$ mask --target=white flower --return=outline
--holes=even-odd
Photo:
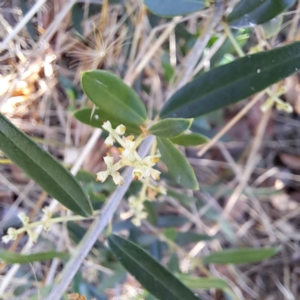
[[[155,156],[148,156],[144,158],[143,161],[144,164],[148,164],[147,165],[152,167],[153,166],[159,161],[159,157]]]
[[[120,135],[122,135],[125,133],[126,129],[126,127],[122,124],[116,127],[118,128],[114,129],[113,129],[111,124],[110,121],[107,121],[103,123],[102,128],[109,132],[109,136],[105,139],[104,143],[108,146],[112,146],[116,140],[119,142],[120,142]]]
[[[161,172],[157,170],[152,168],[155,164],[159,160],[158,157],[152,156],[148,156],[141,161],[135,164],[135,167],[132,173],[134,180],[139,180],[143,178],[150,177],[150,176],[155,180],[159,180],[160,178],[160,174]]]
[[[10,236],[8,235],[6,235],[2,237],[2,242],[6,244],[9,243],[10,240],[12,240]]]
[[[119,135],[124,135],[126,130],[126,127],[122,124],[118,126],[117,126],[115,130],[115,132]]]
[[[110,121],[107,121],[103,123],[102,128],[109,132],[110,133],[112,133],[113,129],[111,124]]]
[[[29,217],[25,215],[25,214],[24,212],[20,212],[18,215],[18,217],[21,221],[23,225],[25,225],[29,224]]]
[[[165,187],[161,186],[160,185],[157,189],[157,192],[163,195],[167,195],[167,191]]]
[[[29,237],[29,239],[32,243],[36,243],[38,236],[36,233],[31,230],[27,230],[27,233]]]
[[[50,208],[46,207],[42,209],[42,210],[44,214],[44,221],[43,228],[45,231],[49,231],[51,224],[52,212],[48,209]]]
[[[10,227],[9,229],[8,227],[7,235],[6,235],[2,237],[2,241],[5,243],[7,243],[12,240],[16,240],[18,236],[18,234],[17,229]]]
[[[141,159],[137,152],[136,151],[135,142],[128,138],[123,138],[124,145],[124,149],[121,154],[120,157],[122,159],[122,163],[125,165],[129,166],[133,166],[136,161],[140,161]]]
[[[111,177],[112,175],[113,180],[116,185],[123,185],[123,178],[117,170],[121,167],[121,165],[117,163],[118,164],[114,164],[114,161],[112,157],[108,156],[104,157],[104,159],[107,168],[107,169],[108,170],[97,173],[97,180],[101,182],[104,182],[110,174]]]
[[[134,212],[139,212],[143,211],[144,207],[142,201],[138,200],[140,199],[134,196],[132,196],[128,198],[128,202],[131,209],[132,210],[136,211]]]
[[[141,221],[147,218],[147,216],[148,216],[146,212],[141,212],[143,213],[139,213],[141,214],[137,216],[132,219],[131,221],[135,226],[140,227],[141,225]]]
[[[38,235],[34,232],[33,232],[31,228],[28,227],[29,221],[30,221],[28,216],[26,216],[24,212],[20,212],[18,215],[19,218],[23,224],[24,227],[29,237],[29,240],[33,243],[35,243],[37,241]]]
[[[148,215],[144,210],[144,208],[143,201],[142,201],[138,198],[134,196],[130,196],[128,200],[130,208],[130,212],[134,217],[131,221],[132,223],[138,227],[141,225],[141,221],[144,219],[146,219]]]
[[[160,180],[160,176],[161,172],[155,169],[151,168],[150,171],[150,176],[155,180]]]
[[[112,146],[114,144],[115,140],[111,134],[109,134],[109,135],[105,140],[104,142],[106,146]]]

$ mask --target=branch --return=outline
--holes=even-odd
[[[223,14],[224,10],[224,5],[223,0],[217,0],[214,9],[210,18],[207,22],[205,28],[204,26],[203,32],[197,40],[193,48],[188,55],[184,64],[184,68],[182,76],[177,86],[177,90],[183,86],[190,80],[194,70],[206,46],[212,35],[214,28],[219,24],[222,19]]]
[[[47,300],[60,299],[63,295],[65,291],[68,287],[81,265],[84,259],[88,254],[99,236],[113,217],[114,214],[123,197],[130,185],[133,179],[131,174],[132,168],[127,168],[124,175],[124,186],[119,186],[106,203],[102,211],[100,218],[95,220],[81,242],[80,243],[77,248],[76,251],[65,267],[60,280],[58,284],[54,287],[46,299]],[[144,141],[141,146],[139,154],[143,159],[147,155],[150,149],[154,139],[154,136],[148,136]]]
[[[131,168],[126,170],[124,176],[124,186],[118,187],[107,202],[102,211],[100,218],[94,221],[89,230],[78,246],[75,253],[67,263],[60,277],[59,283],[55,285],[48,296],[45,300],[60,299],[68,287],[81,265],[85,257],[87,256],[94,244],[113,216],[124,195],[132,182]],[[199,60],[194,57],[200,57],[206,45],[212,34],[214,28],[221,20],[224,8],[223,0],[217,0],[213,14],[204,31],[204,33],[198,40],[189,56],[187,58],[187,62],[182,79],[176,88],[176,90],[189,81],[190,77]],[[154,140],[154,136],[149,136],[142,144],[139,153],[140,157],[145,157],[148,153]]]

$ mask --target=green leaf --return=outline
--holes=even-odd
[[[86,234],[88,229],[84,228],[76,223],[71,221],[69,221],[68,223],[67,221],[67,226],[68,234],[75,244],[79,244],[80,242]],[[94,245],[93,247],[98,250],[103,247],[102,243],[98,240],[97,240]]]
[[[125,125],[129,123],[131,124],[140,125],[144,123],[147,118],[147,113],[143,103],[135,91],[124,83],[121,79],[108,71],[100,70],[84,72],[82,76],[82,82],[81,80],[82,87],[85,93],[94,104],[104,113],[109,115],[113,115],[118,122]]]
[[[229,15],[227,19],[228,22],[232,27],[237,28],[253,27],[255,25],[264,23],[270,20],[278,15],[290,7],[295,3],[295,0],[253,0],[251,1],[247,0],[243,0],[238,3],[234,9]]]
[[[47,152],[41,148],[22,132],[18,130],[15,126],[2,115],[0,113],[0,150],[4,152],[6,156],[15,163],[49,194],[69,209],[77,214],[85,216],[92,214],[92,208],[91,203],[88,197],[74,177],[56,160]]]
[[[147,212],[147,219],[149,223],[155,226],[157,223],[157,214],[155,206],[153,202],[154,201],[145,201],[144,204],[145,211]]]
[[[29,298],[28,300],[38,300],[45,299],[52,289],[53,287],[52,283],[51,285],[41,288],[37,290],[36,294]],[[63,300],[65,300],[64,298]]]
[[[211,254],[207,256],[202,259],[203,263],[208,264],[208,263],[221,264],[237,264],[252,263],[260,261],[269,258],[273,256],[278,252],[278,248],[261,248],[257,249],[253,248],[241,248],[237,249],[230,249],[217,252]]]
[[[114,274],[108,277],[105,277],[103,280],[102,279],[100,284],[97,288],[98,291],[104,292],[108,289],[114,289],[117,283],[118,285],[126,280],[126,272],[123,268],[115,271]]]
[[[113,128],[116,128],[120,123],[112,113],[112,115],[105,112],[104,111],[97,108],[94,110],[91,108],[83,108],[73,112],[74,117],[81,122],[90,126],[98,128],[102,128],[103,122],[107,121],[108,119],[111,123]],[[127,126],[126,127],[126,134],[131,134],[138,135],[142,132],[139,126],[126,122],[125,121],[123,125]]]
[[[180,227],[187,223],[189,220],[185,217],[178,215],[167,214],[158,217],[157,226],[158,227],[162,228],[169,227]]]
[[[153,14],[164,17],[170,17],[187,15],[187,14],[198,11],[204,8],[205,8],[205,0],[144,0],[144,2],[147,7]]]
[[[198,300],[200,299],[174,276],[160,264],[146,252],[141,248],[135,244],[116,235],[111,235],[108,239],[110,249],[111,249],[114,254],[127,271],[133,275],[141,284],[146,289],[159,299],[164,300],[180,300],[185,299],[194,300]]]
[[[224,280],[216,278],[192,277],[194,276],[179,274],[181,275],[177,275],[177,279],[178,278],[187,286],[191,289],[208,289],[212,288],[224,290],[228,289],[228,285],[227,284]]]
[[[177,118],[179,119],[173,118],[168,118],[170,119],[166,119],[159,121],[155,124],[150,127],[149,130],[150,133],[156,136],[168,138],[171,137],[175,137],[181,134],[188,129],[189,129],[193,121],[193,119],[187,119]]]
[[[179,201],[184,206],[189,208],[191,204],[196,204],[198,209],[198,210],[205,209],[205,213],[201,216],[204,218],[213,221],[217,221],[221,219],[220,213],[216,211],[213,207],[207,207],[207,204],[194,197],[189,196],[184,194],[178,193],[174,190],[168,189],[167,191],[167,195]],[[223,229],[221,226],[221,230]]]
[[[177,200],[183,205],[186,207],[190,207],[191,204],[196,204],[198,200],[197,198],[189,196],[188,195],[179,193],[171,189],[168,189],[167,191],[167,195]]]
[[[177,273],[179,274],[181,273],[180,266],[180,262],[178,257],[176,253],[174,252],[172,252],[170,256],[170,258],[167,265],[169,271],[173,273]]]
[[[192,232],[177,232],[177,236],[176,237],[175,242],[180,245],[184,245],[201,241],[210,241],[215,239],[215,236],[212,236],[204,234],[200,234]]]
[[[186,134],[182,134],[178,136],[171,138],[170,139],[171,142],[175,144],[188,147],[189,146],[195,146],[203,144],[208,142],[209,140],[208,138],[203,135],[195,133],[190,133]]]
[[[160,114],[161,118],[174,117],[190,118],[200,116],[242,100],[258,92],[298,71],[300,67],[300,41],[292,44],[272,50],[246,56],[227,64],[216,68],[195,79],[181,88],[167,101]]]
[[[261,26],[264,32],[265,37],[268,39],[272,37],[277,34],[281,29],[281,28],[283,21],[283,16],[281,15],[278,16],[272,19],[265,23],[261,24]]]
[[[27,30],[30,36],[33,41],[36,41],[36,36],[37,36],[34,25],[33,26],[32,18],[31,21],[30,19],[26,25]],[[20,7],[22,11],[23,17],[29,12],[29,10],[27,4],[25,0],[19,0],[20,4]]]
[[[157,137],[157,141],[159,150],[161,154],[161,159],[166,165],[170,174],[176,182],[186,188],[195,190],[199,188],[197,179],[193,169],[189,163],[186,158],[168,139],[162,138]]]
[[[174,241],[177,236],[177,232],[176,229],[171,227],[172,228],[165,228],[163,231],[164,236],[168,239],[172,241]]]
[[[9,252],[11,251],[0,250],[0,259],[4,261],[9,264],[25,264],[34,262],[39,261],[50,260],[54,258],[60,258],[62,259],[68,257],[68,253],[58,252],[41,252],[28,255],[22,255],[17,253]]]
[[[221,64],[224,64],[224,58],[229,55],[237,53],[231,41],[227,38],[223,44],[210,60],[210,65],[211,69]],[[232,30],[232,33],[238,44],[242,49],[249,39],[250,35],[250,30],[248,29],[244,29],[240,30]]]

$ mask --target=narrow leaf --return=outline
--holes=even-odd
[[[180,266],[180,262],[177,254],[175,253],[177,252],[172,252],[170,256],[170,258],[167,265],[169,271],[173,273],[177,273],[179,274],[181,273]]]
[[[16,128],[13,124],[2,115],[0,113],[0,150],[4,152],[7,157],[15,163],[49,194],[69,209],[77,214],[85,216],[92,214],[92,208],[91,203],[88,197],[74,177],[56,160],[47,152],[41,148],[21,131]]]
[[[2,260],[10,264],[25,264],[40,261],[50,260],[54,258],[60,258],[62,259],[68,257],[68,253],[58,252],[41,252],[28,255],[23,255],[16,253],[8,251],[2,250],[0,250],[0,260]]]
[[[108,239],[110,248],[114,254],[127,271],[133,275],[142,285],[145,288],[157,298],[163,300],[180,300],[184,299],[195,300],[199,300],[199,298],[195,296],[193,292],[184,285],[174,276],[153,258],[141,248],[135,244],[116,235],[111,235]]]
[[[164,17],[170,17],[186,15],[190,13],[198,11],[204,8],[205,8],[205,0],[144,0],[144,2],[147,7],[153,14]]]
[[[177,275],[177,279],[178,278],[187,286],[191,289],[210,289],[212,288],[224,290],[228,289],[228,285],[227,284],[224,280],[216,278],[192,277],[194,276],[179,274],[181,275]]]
[[[93,103],[105,113],[109,115],[114,115],[119,124],[124,124],[129,123],[139,125],[144,123],[147,118],[147,115],[145,107],[141,100],[135,91],[128,86],[118,77],[107,71],[97,70],[83,73],[82,78],[82,87],[85,93]]]
[[[204,234],[200,234],[192,232],[178,232],[175,240],[177,244],[181,245],[185,245],[191,243],[193,243],[201,241],[210,241],[215,239],[215,236],[212,236]]]
[[[268,39],[278,34],[281,29],[281,28],[283,21],[283,15],[278,15],[278,16],[272,19],[265,23],[261,24],[261,28],[262,28],[264,32],[264,36]]]
[[[296,42],[292,44],[272,50],[246,56],[211,70],[203,75],[196,78],[176,92],[167,102],[160,113],[161,118],[174,117],[190,118],[200,116],[242,100],[258,92],[298,71],[300,67],[300,42]]]
[[[149,132],[154,135],[167,138],[170,137],[175,137],[181,134],[188,129],[189,129],[193,121],[193,119],[187,119],[177,118],[179,119],[173,118],[168,118],[170,119],[165,119],[160,121],[153,125],[149,128]]]
[[[26,25],[27,30],[32,40],[32,41],[36,41],[36,35],[35,28],[33,24],[32,20],[29,20],[27,24]],[[22,11],[23,17],[29,12],[29,10],[27,6],[27,4],[25,0],[19,0],[20,2],[20,7]]]
[[[242,248],[238,249],[230,249],[217,252],[211,254],[207,256],[202,259],[203,263],[208,264],[208,263],[221,264],[237,264],[252,263],[260,261],[269,258],[273,256],[278,252],[278,248],[262,248],[258,249],[250,248]]]
[[[245,0],[241,0],[236,6],[232,12],[228,17],[227,20],[230,25],[235,28],[239,28],[252,27],[258,24],[264,23],[270,20],[289,8],[295,3],[295,0],[251,0],[253,1]]]
[[[81,122],[90,126],[98,128],[102,128],[103,122],[109,120],[114,128],[121,124],[120,123],[112,113],[112,115],[97,108],[94,110],[91,108],[83,108],[73,112],[74,117]],[[126,127],[126,134],[132,134],[137,135],[141,133],[141,130],[138,125],[135,125],[127,122],[123,122]]]
[[[195,133],[190,133],[186,134],[182,134],[178,136],[171,138],[170,139],[171,142],[175,144],[188,147],[189,146],[194,146],[201,145],[208,142],[209,140],[208,138],[203,135]]]
[[[157,137],[158,147],[162,157],[162,160],[166,165],[170,174],[174,179],[178,183],[184,187],[190,189],[198,189],[198,183],[193,169],[189,163],[186,158],[168,139],[162,138]]]

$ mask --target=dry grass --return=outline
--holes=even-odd
[[[126,1],[126,5],[105,5],[92,16],[88,14],[89,6],[88,1],[23,1],[31,10],[30,23],[35,30],[32,40],[18,1],[1,1],[0,6],[0,97],[0,111],[21,129],[36,139],[40,145],[71,168],[72,173],[76,174],[81,168],[93,173],[103,167],[103,156],[106,150],[100,135],[102,130],[93,129],[79,123],[72,115],[72,110],[87,105],[91,105],[80,89],[80,73],[85,70],[101,68],[111,70],[137,89],[146,105],[151,116],[162,107],[163,103],[171,93],[202,69],[208,70],[210,59],[223,43],[226,37],[222,26],[216,26],[212,8],[188,16],[160,22],[151,27],[149,16],[141,1]],[[200,242],[172,249],[179,257],[182,270],[191,270],[197,275],[204,274],[202,269],[191,264],[192,259],[229,246],[261,247],[281,245],[281,251],[275,258],[257,264],[240,267],[211,267],[209,271],[213,275],[227,280],[238,299],[296,299],[300,299],[299,279],[300,273],[299,262],[300,164],[299,133],[299,79],[296,75],[286,80],[285,98],[295,109],[295,113],[290,115],[272,111],[263,115],[259,109],[264,93],[254,96],[248,103],[244,102],[223,111],[219,123],[216,115],[204,119],[214,136],[208,144],[201,148],[186,149],[186,154],[194,168],[202,187],[200,191],[188,194],[207,204],[200,211],[195,207],[186,208],[172,198],[161,199],[163,204],[159,208],[159,215],[169,214],[186,217],[188,221],[176,227],[178,231],[217,234],[218,239],[210,242]],[[65,210],[31,181],[15,166],[0,156],[0,232],[4,233],[7,228],[16,222],[16,214],[21,211],[27,212],[32,220],[39,218],[42,206],[49,205],[53,212],[65,214]],[[55,278],[63,269],[59,261],[53,260],[51,264],[38,263],[25,267],[0,265],[0,299],[28,299],[44,287],[53,283]],[[20,236],[8,249],[12,251],[27,253],[42,251],[54,247],[58,251],[73,251],[76,246],[69,237],[66,225],[56,225],[47,233],[37,229],[42,238],[35,246],[29,243],[26,236]],[[285,22],[276,36],[266,40],[260,28],[251,32],[251,46],[264,50],[299,39],[298,23],[300,8],[299,3],[293,10],[285,14]],[[105,276],[110,276],[114,271],[94,248],[81,267],[84,282],[89,282],[97,288]],[[106,289],[107,299],[132,299],[141,286],[130,276],[122,285]],[[183,38],[175,39],[175,26],[181,23],[190,33],[195,34],[201,29],[206,28],[189,53],[184,53],[181,49],[185,42]],[[176,75],[169,83],[164,75],[161,56],[168,51],[171,53],[170,60]],[[224,222],[213,223],[202,217],[210,206],[220,212],[220,220],[227,220],[233,230],[229,230]],[[74,28],[71,12],[74,3],[79,6],[77,13],[82,13],[80,35]],[[206,52],[200,61],[194,57],[200,58],[204,48],[215,30],[219,37],[218,42]],[[153,233],[164,240],[161,230],[146,223],[141,230],[145,233]],[[20,297],[13,294],[17,288],[26,284],[29,279],[31,284]],[[202,299],[224,299],[211,292],[202,292]],[[124,201],[117,210],[121,217],[127,209]],[[170,254],[167,250],[163,257],[163,262],[167,262]],[[101,3],[95,0],[89,3]]]

